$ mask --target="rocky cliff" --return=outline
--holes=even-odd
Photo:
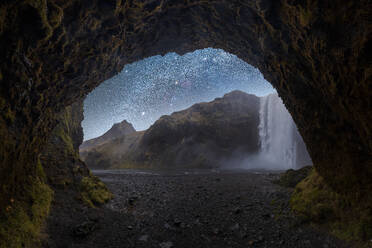
[[[111,194],[103,183],[96,177],[92,175],[84,162],[79,159],[79,147],[83,140],[83,131],[81,125],[83,118],[83,102],[81,101],[68,106],[65,110],[58,114],[58,123],[52,132],[45,147],[39,157],[38,180],[29,187],[32,193],[29,199],[32,203],[32,211],[26,212],[14,202],[10,205],[8,213],[10,217],[8,225],[0,228],[0,247],[35,247],[39,246],[40,231],[45,225],[45,219],[49,213],[50,215],[47,222],[49,228],[53,229],[56,224],[61,226],[61,216],[64,216],[64,224],[68,224],[72,217],[71,214],[65,214],[73,210],[99,206],[111,198]]]
[[[146,131],[117,136],[118,138],[102,145],[98,145],[89,149],[81,149],[81,156],[90,168],[111,168],[154,167],[158,168],[163,167],[173,168],[178,167],[199,167],[204,168],[221,166],[221,162],[239,154],[243,156],[259,152],[259,137],[258,133],[259,117],[259,98],[240,91],[234,91],[221,98],[217,98],[212,102],[196,104],[185,110],[167,116],[163,116],[158,120]]]
[[[45,172],[48,183],[55,192],[55,198],[54,205],[57,207],[65,207],[64,205],[68,204],[77,199],[91,206],[100,205],[110,198],[110,194],[103,184],[97,178],[92,175],[84,162],[80,160],[79,151],[79,147],[83,140],[83,131],[81,125],[83,118],[83,101],[72,104],[61,113],[58,119],[59,123],[53,131],[47,145],[40,155],[40,160]],[[96,187],[96,190],[101,191],[102,196],[97,196],[86,187],[86,183],[91,183],[92,188]]]
[[[47,145],[41,153],[40,160],[45,172],[47,183],[54,193],[53,201],[51,202],[50,213],[46,223],[46,229],[49,236],[53,236],[58,228],[65,225],[67,230],[73,230],[76,219],[79,219],[82,211],[89,212],[89,208],[94,208],[99,206],[111,199],[112,195],[104,184],[96,177],[91,174],[87,166],[79,157],[79,147],[83,141],[83,131],[81,124],[83,117],[83,101],[79,101],[69,106],[62,112],[58,116],[58,124],[54,129]],[[49,246],[56,242],[52,240],[44,240]]]

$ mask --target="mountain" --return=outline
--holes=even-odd
[[[110,132],[116,124],[106,133],[102,136],[86,142],[81,147],[80,154],[89,167],[104,169],[110,168],[161,167],[188,167],[200,167],[207,168],[220,166],[222,161],[238,154],[253,154],[259,152],[259,137],[258,133],[260,100],[257,96],[238,91],[234,91],[210,102],[196,104],[185,110],[162,116],[147,131],[135,132],[132,126],[126,122],[126,126],[132,127],[131,132]]]
[[[88,150],[91,148],[96,147],[105,143],[109,141],[111,141],[119,137],[135,133],[136,131],[133,127],[131,123],[130,123],[125,120],[122,121],[122,122],[114,124],[108,131],[101,136],[93,139],[88,140],[82,143],[80,147],[80,152],[85,152],[83,151]]]

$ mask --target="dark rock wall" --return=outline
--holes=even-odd
[[[0,4],[0,141],[0,208],[6,205],[11,196],[21,197],[22,189],[36,172],[37,158],[56,123],[56,114],[85,95],[100,83],[116,74],[126,64],[153,55],[173,52],[183,53],[206,47],[221,48],[238,56],[258,68],[277,90],[294,119],[307,145],[316,169],[332,187],[341,192],[370,192],[372,173],[371,152],[372,148],[371,129],[371,60],[368,52],[371,48],[371,4],[369,0],[354,1],[340,0],[309,1],[231,0],[198,1],[186,0],[125,0],[4,0]]]
[[[44,169],[48,185],[55,191],[54,196],[53,207],[66,209],[67,204],[83,205],[84,202],[87,205],[93,206],[101,204],[110,198],[111,194],[98,178],[92,175],[84,162],[80,160],[79,151],[79,147],[83,141],[83,131],[81,124],[83,117],[83,98],[70,106],[66,107],[63,112],[57,114],[58,125],[54,128],[48,141],[41,153],[40,158],[41,163]],[[102,193],[98,200],[89,189],[93,187]]]
[[[52,134],[41,154],[40,159],[48,179],[48,184],[52,186],[55,190],[61,189],[65,189],[71,185],[78,185],[82,177],[89,176],[89,171],[85,164],[79,159],[79,147],[83,140],[83,131],[81,126],[81,122],[83,119],[83,101],[78,101],[65,109],[63,112],[58,114],[58,123],[52,132]]]
[[[56,247],[62,243],[58,238],[61,226],[66,230],[73,230],[76,224],[76,220],[82,221],[80,216],[85,216],[86,212],[104,203],[113,197],[112,195],[104,184],[96,177],[92,175],[84,162],[80,160],[79,153],[79,147],[83,141],[83,130],[80,123],[83,119],[83,99],[65,108],[61,113],[57,114],[58,119],[58,124],[53,130],[49,139],[40,156],[40,160],[45,172],[48,185],[52,188],[54,192],[49,215],[46,221],[46,225],[43,229],[48,233],[47,237],[43,241],[43,247]]]

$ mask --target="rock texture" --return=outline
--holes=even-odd
[[[133,0],[129,1],[113,0],[5,0],[0,3],[0,142],[0,209],[4,209],[13,197],[27,203],[27,198],[22,193],[37,176],[37,159],[56,124],[56,114],[82,97],[104,80],[113,76],[126,64],[149,56],[169,52],[183,53],[206,47],[221,48],[236,55],[258,68],[277,90],[293,117],[305,141],[317,171],[334,190],[365,200],[372,190],[371,87],[371,35],[372,25],[370,19],[372,6],[369,0],[354,1],[340,0],[310,1],[232,0],[197,1],[187,0]]]
[[[303,222],[309,222],[314,224],[318,224],[327,229],[334,235],[346,240],[360,241],[354,243],[353,247],[370,247],[372,234],[372,208],[365,205],[365,201],[352,201],[344,195],[336,192],[328,186],[325,180],[314,170],[310,170],[310,174],[302,181],[298,183],[291,197],[290,203],[293,211],[303,218]],[[279,181],[280,184],[284,185],[293,180],[297,175],[306,173],[306,171],[292,172],[285,173]]]
[[[278,176],[277,174],[244,172],[223,172],[217,173],[213,170],[204,170],[200,173],[196,170],[180,170],[164,171],[150,174],[148,170],[136,170],[123,173],[115,173],[103,171],[95,172],[107,185],[115,195],[114,199],[93,219],[94,215],[84,217],[92,220],[83,224],[76,218],[75,225],[65,226],[59,226],[57,234],[52,237],[56,242],[58,248],[72,247],[87,248],[103,247],[108,248],[160,248],[164,247],[179,248],[245,248],[249,247],[262,248],[350,248],[351,246],[327,234],[321,229],[317,229],[302,225],[298,219],[293,216],[288,204],[290,192],[286,189],[273,185],[270,181]],[[79,224],[84,225],[86,236],[72,237],[64,234],[71,232],[71,227]],[[94,231],[89,232],[89,224],[95,226]]]
[[[83,117],[83,101],[81,100],[69,106],[62,112],[58,116],[58,124],[54,129],[51,136],[41,154],[40,159],[42,165],[44,169],[48,185],[53,189],[54,193],[50,214],[47,220],[47,224],[45,229],[48,234],[61,227],[70,225],[76,217],[76,215],[72,215],[71,212],[90,211],[87,209],[98,207],[112,198],[112,195],[104,184],[96,177],[92,175],[84,162],[79,159],[79,147],[83,140],[83,131],[81,124]],[[48,243],[55,243],[48,239]],[[47,244],[43,246],[50,247]]]
[[[87,166],[79,157],[79,147],[83,140],[83,131],[81,125],[83,118],[83,101],[79,101],[66,108],[63,112],[58,115],[58,124],[53,131],[50,139],[40,155],[40,160],[45,172],[48,183],[54,191],[54,198],[52,212],[52,217],[55,215],[54,212],[58,213],[60,209],[68,209],[67,205],[87,205],[93,207],[104,203],[111,198],[111,194],[100,180],[91,174]]]
[[[79,101],[69,106],[60,114],[58,119],[59,123],[53,131],[50,139],[40,155],[40,160],[45,172],[48,183],[55,192],[54,206],[57,208],[65,208],[66,203],[78,200],[81,203],[85,203],[91,206],[99,205],[111,198],[110,194],[104,185],[96,177],[92,176],[87,166],[79,157],[79,147],[83,140],[83,131],[81,124],[83,117],[83,101]],[[94,191],[100,191],[103,196],[96,196]]]
[[[233,91],[222,98],[218,98],[211,102],[196,104],[185,110],[161,117],[147,131],[120,135],[115,139],[88,149],[81,149],[81,156],[90,168],[98,168],[102,169],[111,168],[162,167],[175,168],[179,167],[188,168],[196,167],[203,168],[219,167],[234,156],[237,161],[240,154],[242,159],[249,154],[255,154],[259,152],[259,137],[258,133],[259,117],[259,97],[239,91]],[[118,124],[115,124],[112,129],[102,136],[106,136]]]
[[[83,106],[83,102],[79,101],[68,107],[63,112],[58,115],[58,124],[53,131],[51,136],[41,154],[40,158],[48,178],[48,183],[55,189],[61,188],[63,189],[71,184],[75,184],[74,179],[79,179],[75,176],[80,175],[81,177],[89,175],[89,171],[84,163],[80,161],[78,151],[83,139],[83,131],[80,124],[83,119],[83,114],[82,110]]]
[[[83,139],[83,131],[81,125],[83,118],[83,101],[79,101],[69,106],[62,112],[57,115],[58,124],[54,129],[45,147],[38,158],[37,177],[33,184],[27,186],[29,195],[24,193],[24,197],[30,201],[31,207],[31,211],[26,204],[19,206],[21,202],[13,200],[8,213],[10,217],[5,229],[0,228],[0,248],[17,247],[37,247],[40,245],[39,240],[40,236],[39,232],[44,229],[45,220],[50,212],[48,223],[53,223],[52,228],[60,221],[56,221],[61,213],[61,211],[70,211],[74,208],[80,209],[97,206],[107,201],[112,196],[104,184],[96,177],[91,174],[85,163],[80,160],[79,155],[79,147]],[[67,215],[64,219],[67,221],[71,216]]]

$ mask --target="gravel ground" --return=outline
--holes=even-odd
[[[121,170],[119,171],[94,171],[107,185],[116,197],[101,209],[80,209],[69,212],[57,213],[59,217],[48,224],[51,229],[49,239],[55,241],[47,243],[45,247],[96,247],[109,248],[113,247],[164,248],[198,248],[215,247],[219,248],[280,247],[294,247],[299,248],[314,247],[318,248],[349,247],[344,243],[320,231],[315,230],[303,224],[290,213],[288,204],[290,192],[286,189],[270,183],[273,179],[278,177],[278,173],[246,171],[228,171],[204,170],[163,172],[157,171]]]

